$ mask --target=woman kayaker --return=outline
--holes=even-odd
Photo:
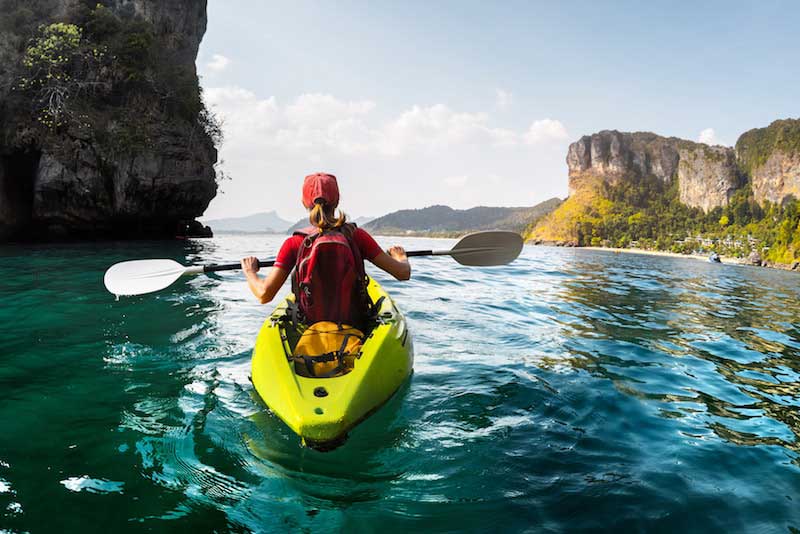
[[[411,269],[405,251],[402,246],[393,246],[385,253],[369,233],[348,223],[344,213],[334,214],[339,202],[339,192],[336,177],[330,174],[318,173],[305,177],[302,192],[302,203],[309,212],[310,227],[293,235],[285,240],[279,251],[274,265],[264,278],[258,276],[259,264],[256,257],[246,257],[240,261],[250,289],[260,303],[267,303],[272,300],[283,285],[291,272],[295,268],[295,285],[303,285],[303,279],[298,279],[299,263],[310,258],[309,251],[319,249],[317,266],[320,270],[315,282],[329,289],[312,288],[313,295],[306,299],[300,298],[299,291],[310,292],[308,283],[304,288],[292,287],[302,308],[305,301],[307,308],[324,305],[328,310],[306,309],[309,321],[330,320],[336,322],[342,317],[324,317],[324,315],[337,314],[329,309],[345,303],[319,302],[331,300],[330,295],[337,294],[329,288],[340,288],[347,273],[341,271],[342,266],[357,275],[364,272],[363,259],[367,260],[399,280],[410,279]],[[330,240],[349,244],[351,250],[347,251],[342,247],[322,247],[322,235],[331,236]],[[353,262],[339,261],[330,254],[352,253]],[[346,301],[351,295],[339,292],[339,299]],[[349,305],[355,307],[361,305],[354,299]],[[322,250],[328,255],[324,262]],[[352,310],[356,316],[362,310]],[[327,299],[321,298],[323,292]]]

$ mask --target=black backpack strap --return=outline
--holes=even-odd
[[[304,258],[301,254],[302,248],[299,249],[295,260],[295,264],[291,274],[291,290],[296,298],[296,302],[299,302],[300,295],[299,291],[306,289],[300,286],[299,277],[299,267]],[[301,243],[300,247],[310,248],[314,242],[321,234],[315,227],[311,227],[294,232],[294,235],[299,235],[305,237]]]
[[[369,319],[373,321],[377,321],[377,318],[379,314],[381,306],[386,298],[385,294],[379,298],[375,303],[370,302],[370,314]]]
[[[342,231],[346,238],[354,256],[356,263],[356,272],[358,299],[360,302],[362,319],[366,321],[370,321],[374,314],[372,302],[368,294],[367,288],[369,279],[366,273],[364,260],[354,236],[358,226],[354,223],[348,223],[343,226]],[[359,325],[363,327],[367,325]]]
[[[299,305],[295,301],[287,300],[287,311],[285,315],[291,325],[295,330],[299,332],[299,328],[301,324],[304,324],[304,319],[301,311]]]
[[[324,354],[315,356],[301,355],[294,355],[293,358],[296,362],[303,362],[308,373],[308,377],[328,377],[329,372],[324,375],[317,375],[313,367],[315,363],[323,363],[337,360],[339,359],[336,352],[329,352]],[[334,370],[329,373],[337,373],[341,368],[341,362]]]
[[[350,337],[354,335],[349,333],[344,335],[343,341],[337,353],[339,355],[340,359],[341,361],[346,353],[346,351],[347,343]]]

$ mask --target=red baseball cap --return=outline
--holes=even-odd
[[[322,173],[316,173],[305,177],[302,192],[302,200],[303,204],[307,209],[311,209],[316,201],[321,199],[328,207],[333,208],[337,207],[339,202],[339,191],[336,177],[330,174]]]

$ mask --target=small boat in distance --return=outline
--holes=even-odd
[[[715,252],[714,252],[709,256],[708,261],[714,263],[721,263],[721,260],[719,254]]]

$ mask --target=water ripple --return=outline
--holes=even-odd
[[[517,263],[503,268],[464,268],[445,258],[415,258],[413,280],[403,284],[371,271],[393,295],[408,318],[417,353],[413,378],[386,406],[354,431],[346,445],[328,454],[308,449],[259,401],[248,380],[252,343],[269,309],[254,302],[237,272],[185,279],[159,294],[112,301],[99,284],[105,266],[131,257],[171,257],[183,262],[228,262],[249,254],[273,256],[281,236],[224,236],[179,244],[152,243],[11,247],[0,251],[1,297],[12,305],[0,308],[0,381],[5,391],[0,407],[0,531],[49,531],[54,517],[63,518],[63,530],[250,531],[485,531],[502,525],[505,531],[740,531],[787,532],[800,527],[800,291],[796,274],[676,259],[557,248],[526,248]],[[449,242],[418,239],[380,239],[384,246],[398,240],[409,248],[445,248]]]

